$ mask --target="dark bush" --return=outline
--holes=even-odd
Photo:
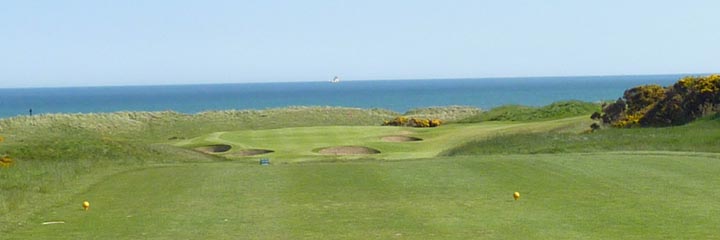
[[[629,89],[624,92],[623,97],[614,103],[603,107],[602,121],[606,124],[610,124],[617,127],[646,126],[667,126],[684,124],[701,117],[720,112],[720,75],[710,75],[702,77],[691,76],[682,78],[672,86],[665,88],[655,85],[641,86]]]

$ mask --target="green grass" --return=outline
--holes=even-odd
[[[526,133],[518,134],[500,134],[483,139],[469,142],[444,152],[443,156],[462,155],[526,153],[526,154],[545,153],[594,152],[617,151],[671,151],[694,152],[720,152],[720,118],[712,117],[699,120],[690,124],[682,126],[662,128],[639,128],[623,129],[609,128],[586,134],[547,132]]]
[[[154,143],[172,138],[188,138],[217,131],[270,129],[290,127],[319,126],[380,126],[384,120],[390,119],[401,114],[381,109],[369,109],[330,107],[291,107],[290,108],[259,110],[236,110],[204,112],[192,115],[173,112],[126,112],[91,114],[54,114],[18,117],[3,119],[0,123],[0,131],[10,140],[27,140],[31,141],[49,132],[62,131],[68,132],[79,131],[89,132],[96,135],[115,137],[137,142]]]
[[[508,105],[497,107],[485,112],[481,112],[475,115],[456,121],[462,123],[471,123],[489,121],[527,121],[548,120],[565,118],[583,115],[590,116],[592,113],[601,111],[600,104],[577,101],[559,101],[546,106],[538,107],[533,107],[517,105]]]
[[[173,165],[147,168],[120,173],[95,184],[69,201],[63,202],[34,217],[31,224],[10,234],[11,238],[117,239],[159,238],[168,239],[350,239],[473,239],[482,238],[505,239],[646,239],[669,238],[705,239],[720,237],[716,229],[720,221],[720,205],[716,204],[720,189],[716,188],[720,168],[718,155],[703,157],[666,155],[583,154],[559,155],[499,155],[411,161],[291,164],[265,167],[228,162],[220,163]],[[90,212],[83,212],[79,204],[86,199],[92,203]],[[42,225],[37,223],[55,220],[66,224]],[[521,192],[521,199],[515,202],[511,196],[514,191]]]
[[[0,154],[7,153],[16,161],[12,168],[0,168],[0,234],[24,224],[29,224],[28,217],[40,213],[52,205],[67,199],[69,194],[83,190],[100,179],[117,172],[157,164],[218,161],[223,159],[164,144],[171,138],[191,138],[214,131],[331,125],[379,125],[383,120],[393,117],[397,113],[376,109],[368,110],[353,108],[309,107],[294,107],[282,109],[227,111],[216,111],[190,115],[173,112],[123,112],[99,114],[51,114],[0,119],[0,135],[6,139],[0,145]]]
[[[589,125],[583,116],[561,120],[531,123],[492,122],[484,124],[454,124],[433,128],[418,128],[379,126],[335,126],[287,128],[260,130],[251,130],[211,133],[195,138],[175,142],[175,145],[190,148],[218,144],[227,144],[233,146],[232,150],[217,155],[232,159],[242,159],[255,162],[259,157],[268,158],[276,162],[284,162],[344,160],[370,158],[383,160],[427,158],[436,156],[440,153],[465,142],[504,133],[508,134],[532,132],[545,132],[555,129],[581,129]],[[380,154],[365,155],[329,156],[318,153],[318,149],[335,146],[363,146],[379,150]],[[404,135],[419,138],[423,141],[405,142],[384,142],[382,137]],[[240,157],[237,153],[249,149],[267,149],[275,152],[258,156]]]
[[[720,238],[715,228],[720,222],[718,199],[719,121],[711,117],[683,127],[652,129],[606,129],[590,134],[582,134],[590,124],[589,113],[574,105],[560,103],[533,111],[497,109],[505,121],[470,121],[425,129],[377,126],[383,121],[400,115],[389,111],[346,108],[308,107],[261,110],[207,112],[192,116],[173,112],[54,115],[0,119],[0,135],[7,139],[0,146],[0,153],[7,152],[16,160],[16,166],[0,169],[0,239],[322,239],[480,239],[635,239],[680,238],[697,239]],[[324,156],[317,153],[319,146],[360,145],[379,149],[382,153],[370,156]],[[238,157],[229,155],[244,148],[272,149],[272,166],[257,166],[258,157]],[[419,109],[404,115],[466,116],[472,109],[455,107]],[[234,147],[228,154],[200,154],[191,147],[223,142]],[[378,140],[381,136],[402,134],[423,138],[420,142],[391,143]],[[85,213],[79,205],[85,200],[92,202],[91,210]],[[512,201],[511,193],[521,191],[521,201]],[[44,221],[65,221],[65,224],[41,225]]]

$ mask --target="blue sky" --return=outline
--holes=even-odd
[[[0,2],[0,88],[14,87],[85,86],[253,82],[327,81],[337,74],[347,80],[593,75],[615,75],[718,72],[720,48],[720,22],[717,18],[720,1],[607,0],[603,1],[553,0],[543,1],[285,1],[187,1],[177,0],[73,1],[16,0]]]

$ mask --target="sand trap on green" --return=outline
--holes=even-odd
[[[232,147],[232,146],[225,144],[213,144],[215,145],[211,145],[199,147],[194,148],[195,150],[206,153],[221,153],[229,151]]]
[[[375,154],[379,154],[380,152],[379,150],[367,147],[359,146],[337,146],[335,147],[329,147],[320,149],[318,152],[322,154],[331,155],[354,155]]]
[[[422,138],[406,136],[402,135],[397,135],[395,136],[387,136],[380,138],[384,141],[389,142],[409,142],[420,141],[424,140]]]

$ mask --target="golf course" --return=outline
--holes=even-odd
[[[171,112],[125,112],[94,114],[51,114],[0,119],[0,150],[13,159],[12,165],[0,168],[0,239],[720,239],[720,174],[720,116],[707,116],[681,126],[654,128],[606,128],[590,131],[591,114],[601,108],[596,103],[568,102],[534,108],[504,107],[482,112],[465,107],[432,108],[407,114],[384,110],[331,107],[299,107],[261,110],[219,111],[190,114]],[[428,128],[382,126],[382,122],[401,116],[444,120],[441,126]],[[260,159],[269,159],[269,164],[261,166]]]

